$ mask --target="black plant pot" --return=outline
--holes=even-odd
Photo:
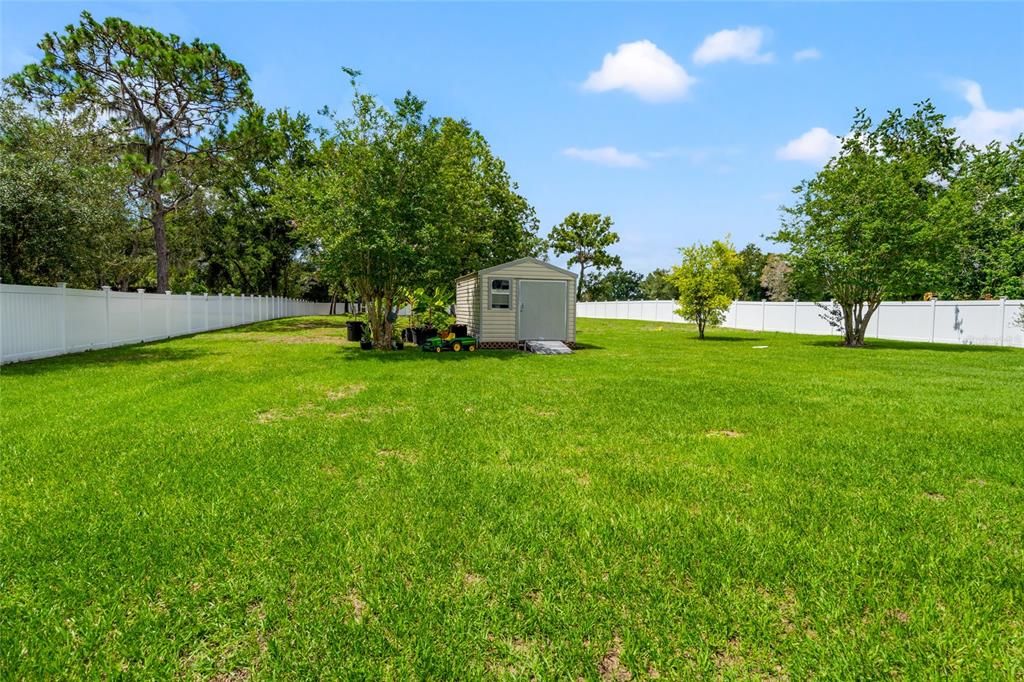
[[[360,348],[363,350],[372,350],[373,348],[373,342],[371,341],[360,341]]]
[[[347,335],[347,341],[360,341],[363,334],[364,322],[360,321],[346,321]]]
[[[424,344],[429,339],[437,336],[438,332],[437,329],[430,327],[421,327],[415,329],[415,340],[418,346]]]
[[[396,340],[392,342],[393,350],[399,351],[404,350],[404,341],[400,340]]]
[[[412,343],[416,341],[416,336],[414,330],[411,328],[404,328],[401,335],[403,341]]]
[[[468,335],[468,330],[467,325],[461,324],[453,324],[449,326],[449,331],[453,333],[457,337],[464,337]]]

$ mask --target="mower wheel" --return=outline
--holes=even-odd
[[[435,352],[437,353],[441,353],[443,349],[440,345],[435,348]]]
[[[454,352],[458,352],[462,350],[462,346],[460,342],[454,342],[452,345],[452,349]]]
[[[466,349],[470,352],[474,352],[477,350],[477,346],[475,344],[470,344]]]

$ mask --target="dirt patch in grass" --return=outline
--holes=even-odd
[[[365,384],[354,384],[327,391],[327,399],[334,401],[345,399],[360,393],[366,389]]]
[[[293,419],[294,415],[278,409],[270,409],[257,414],[256,418],[256,422],[260,424],[266,424],[286,420]]]
[[[947,499],[946,496],[938,492],[932,491],[928,491],[923,494],[928,499],[938,502],[944,501]]]
[[[888,611],[887,615],[894,620],[902,624],[905,624],[909,622],[910,618],[909,614],[907,612],[900,609],[892,609]]]
[[[248,668],[237,668],[229,672],[217,674],[209,678],[210,682],[242,682],[251,678],[251,673]]]
[[[463,576],[463,585],[467,588],[473,588],[485,582],[485,578],[478,574],[472,573],[468,573]]]
[[[352,616],[355,623],[360,624],[363,622],[364,617],[368,612],[368,604],[364,601],[356,590],[352,590],[348,593],[347,598],[352,610]]]
[[[715,430],[707,431],[705,435],[709,437],[734,438],[739,438],[744,436],[743,432],[727,429],[723,430]]]
[[[600,679],[604,682],[625,682],[633,679],[633,673],[621,662],[622,650],[622,642],[620,636],[616,633],[611,644],[598,665],[598,672]]]

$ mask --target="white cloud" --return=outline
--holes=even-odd
[[[989,110],[984,100],[980,84],[970,80],[959,80],[955,85],[957,89],[971,107],[971,111],[965,116],[953,117],[952,122],[961,138],[974,145],[982,147],[994,140],[1006,145],[1024,131],[1024,108],[1018,108],[1006,111]]]
[[[748,63],[766,63],[774,60],[774,54],[761,52],[762,44],[766,37],[766,32],[760,28],[742,26],[735,29],[722,30],[706,37],[703,42],[693,54],[693,62],[701,65],[724,61],[735,60]]]
[[[822,53],[816,48],[807,48],[796,51],[793,55],[793,60],[798,62],[812,60],[816,60],[822,58]]]
[[[823,127],[814,127],[777,150],[776,157],[782,160],[804,161],[811,162],[822,162],[826,161],[838,153],[841,147],[841,140]]]
[[[605,92],[617,89],[626,90],[647,101],[665,101],[682,97],[696,81],[680,64],[648,39],[619,45],[616,52],[605,55],[600,69],[591,73],[583,84],[583,89],[595,92]]]
[[[612,145],[598,148],[585,149],[570,147],[563,150],[562,154],[568,157],[611,167],[636,168],[646,167],[647,163],[639,154],[621,151]]]

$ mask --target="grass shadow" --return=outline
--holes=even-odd
[[[857,348],[847,348],[852,351],[906,350],[962,353],[969,352],[996,352],[1000,353],[1013,352],[1018,349],[1010,347],[966,344],[958,344],[918,342],[876,339],[866,341],[864,346]],[[805,341],[800,345],[833,348],[846,348],[839,339],[820,339],[811,341]]]
[[[53,357],[22,361],[3,365],[1,374],[11,376],[29,376],[83,368],[99,368],[187,361],[222,353],[212,351],[189,348],[178,348],[163,346],[163,342],[151,342],[144,344],[135,344],[106,349],[89,350]]]
[[[754,342],[761,341],[762,337],[746,336],[730,336],[708,335],[703,338],[705,339],[700,339],[695,336],[692,340],[706,342]]]
[[[416,347],[406,346],[405,350],[386,352],[365,351],[354,347],[347,347],[339,350],[345,361],[362,362],[400,363],[421,361],[446,362],[454,362],[471,361],[476,358],[486,358],[497,359],[506,361],[520,357],[525,354],[514,350],[483,350],[472,352],[465,351],[459,352],[446,351],[441,353],[423,351]]]
[[[345,330],[345,323],[355,318],[340,316],[323,316],[312,318],[308,317],[302,318],[283,318],[252,323],[215,330],[226,334],[247,333],[282,333],[297,332],[326,329],[335,330]]]

